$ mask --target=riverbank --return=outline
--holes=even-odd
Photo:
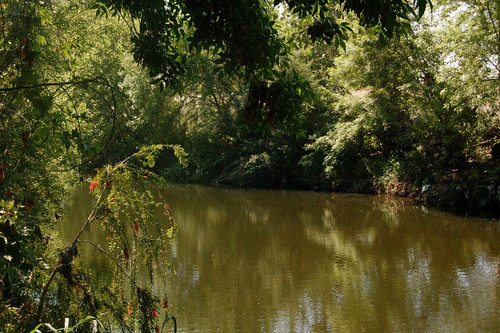
[[[332,182],[325,179],[320,182],[316,179],[295,178],[283,175],[280,182],[277,176],[269,177],[269,170],[260,173],[242,175],[236,170],[219,169],[220,173],[191,174],[177,167],[167,170],[162,174],[171,182],[233,187],[317,191],[344,193],[373,194],[382,196],[411,198],[417,201],[436,208],[464,216],[473,216],[500,219],[500,167],[496,167],[480,172],[474,169],[463,171],[453,170],[448,177],[443,177],[440,181],[426,184],[419,186],[414,182],[408,180],[402,181],[395,178],[386,179],[381,183],[380,178],[375,181],[371,179],[359,179],[355,182],[343,181]],[[362,182],[363,186],[359,186]]]

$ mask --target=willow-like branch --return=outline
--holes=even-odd
[[[101,202],[107,189],[104,183],[104,187],[95,204],[93,209],[89,215],[87,219],[80,230],[75,236],[71,244],[66,247],[66,249],[77,246],[76,245],[79,241],[80,236],[84,231],[95,219],[99,211],[103,206]],[[36,322],[40,321],[42,315],[46,297],[49,289],[49,287],[54,278],[56,274],[59,270],[64,264],[62,255],[53,269],[44,287],[41,294],[38,306],[36,318]]]
[[[80,240],[80,243],[85,243],[89,244],[95,248],[109,258],[123,273],[130,281],[135,287],[136,285],[135,280],[131,277],[125,269],[120,264],[110,253],[105,250],[100,246],[88,240]]]

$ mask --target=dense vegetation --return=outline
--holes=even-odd
[[[184,95],[185,128],[178,132],[187,136],[180,141],[190,154],[190,164],[182,170],[167,169],[172,179],[184,178],[188,181],[215,182],[251,186],[318,189],[391,194],[419,197],[437,206],[459,209],[463,212],[499,214],[499,113],[500,93],[498,59],[499,52],[498,9],[487,1],[451,2],[435,1],[433,10],[407,35],[389,40],[374,36],[373,31],[361,28],[351,16],[346,18],[354,30],[345,48],[309,41],[292,17],[283,16],[285,34],[298,42],[291,56],[291,62],[301,80],[306,79],[315,97],[307,104],[303,104],[293,119],[274,124],[272,120],[251,125],[239,120],[245,117],[241,112],[245,104],[244,83],[225,78],[214,79],[210,71],[200,71],[199,89]],[[298,103],[288,98],[292,105],[285,106],[290,109]]]
[[[224,183],[247,186],[318,189],[418,196],[438,206],[499,215],[500,187],[500,7],[490,0],[434,1],[432,12],[428,1],[384,0],[373,6],[361,1],[342,0],[264,1],[196,0],[159,1],[102,0],[79,3],[65,0],[39,1],[0,1],[0,274],[0,325],[8,332],[28,331],[44,321],[61,327],[65,316],[73,323],[90,315],[130,330],[146,331],[159,325],[160,298],[138,284],[134,275],[144,253],[149,270],[168,268],[166,263],[157,268],[150,260],[163,251],[155,238],[154,198],[150,185],[138,186],[138,181],[155,177],[153,171],[175,181]],[[109,254],[115,260],[117,283],[126,279],[135,293],[120,287],[117,293],[97,284],[84,268],[73,269],[73,261],[83,243],[76,238],[68,247],[50,238],[68,188],[88,179],[97,199],[96,210],[86,223],[98,220],[111,236]],[[123,213],[131,218],[122,222]]]

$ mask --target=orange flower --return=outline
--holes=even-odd
[[[89,187],[89,190],[93,191],[94,190],[99,186],[97,185],[99,185],[97,181],[95,181],[91,183]]]
[[[129,304],[127,308],[128,315],[131,316],[132,316],[133,312],[132,310],[132,306]]]
[[[79,290],[83,287],[79,284],[76,284],[75,287],[78,291]]]
[[[156,318],[158,315],[158,311],[155,309],[154,308],[151,312],[151,316],[154,318]]]

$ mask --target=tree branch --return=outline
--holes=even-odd
[[[60,257],[57,263],[54,267],[42,291],[40,298],[35,322],[39,322],[42,315],[46,297],[49,289],[49,287],[59,269],[64,265],[62,256]],[[92,222],[96,217],[98,211],[102,208],[101,201],[107,189],[106,184],[103,184],[104,187],[93,209],[89,215],[86,221],[83,225],[81,229],[76,235],[70,245],[67,246],[66,249],[77,246],[76,245],[79,241],[80,236],[84,231]]]
[[[0,92],[16,91],[20,90],[33,89],[44,87],[56,86],[73,85],[83,84],[93,82],[98,82],[98,78],[95,78],[91,79],[87,79],[76,81],[55,82],[43,83],[31,85],[13,87],[5,88],[0,88]]]

